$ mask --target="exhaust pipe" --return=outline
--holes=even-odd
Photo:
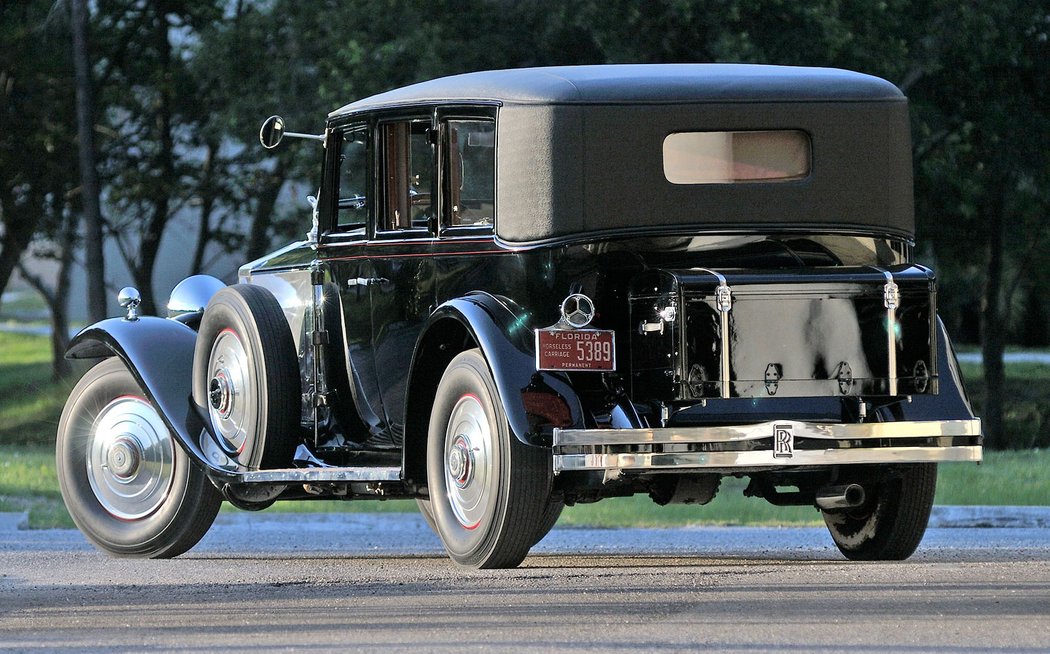
[[[841,486],[829,486],[816,491],[816,504],[819,508],[827,510],[854,508],[863,504],[866,496],[864,488],[858,484],[850,484]]]

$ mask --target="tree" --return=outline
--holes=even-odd
[[[917,162],[921,236],[930,239],[949,272],[954,268],[971,269],[980,290],[970,305],[978,307],[984,364],[985,398],[982,417],[988,446],[1004,447],[1010,436],[1004,432],[1004,351],[1017,293],[1032,270],[1035,258],[1050,236],[1048,221],[1050,174],[1050,112],[1050,84],[1044,68],[1049,56],[1050,5],[1015,0],[990,4],[936,3],[925,21],[927,66],[912,89],[919,140]]]
[[[50,333],[52,369],[52,378],[56,381],[68,376],[73,370],[65,355],[69,342],[68,297],[77,241],[76,234],[77,220],[66,200],[67,195],[57,190],[50,195],[42,231],[49,236],[37,239],[34,254],[38,260],[52,260],[55,265],[54,281],[49,283],[44,275],[32,271],[21,262],[18,269],[23,277],[46,302],[50,316]]]
[[[87,276],[87,292],[89,321],[96,322],[106,318],[105,273],[103,250],[103,235],[99,183],[96,167],[96,154],[94,142],[94,92],[91,76],[92,69],[88,41],[88,23],[89,13],[86,0],[70,0],[73,49],[73,61],[75,73],[76,107],[79,163],[81,184],[80,190],[85,236],[84,257]]]
[[[44,216],[47,195],[57,185],[54,180],[66,180],[75,168],[59,161],[69,142],[65,126],[71,118],[65,110],[71,99],[68,58],[52,54],[64,51],[61,27],[48,22],[50,2],[38,1],[23,3],[5,3],[0,10],[0,38],[6,45],[0,52],[0,150],[0,225],[3,231],[0,241],[0,297]]]
[[[94,26],[100,55],[99,98],[106,110],[100,118],[113,136],[100,148],[103,180],[110,212],[107,235],[115,241],[142,296],[143,313],[156,313],[153,277],[156,260],[168,223],[189,201],[192,172],[198,166],[190,141],[197,113],[195,80],[188,74],[188,54],[198,30],[222,17],[218,2],[184,0],[160,3],[141,0],[126,0],[122,2],[100,3]]]
[[[226,217],[229,225],[231,213],[243,215],[244,256],[250,260],[266,253],[277,231],[305,232],[301,211],[289,227],[280,220],[279,199],[289,180],[304,180],[311,191],[318,184],[320,158],[316,144],[290,141],[268,154],[258,145],[257,132],[263,118],[279,112],[293,131],[320,132],[324,114],[348,101],[422,79],[480,68],[505,67],[515,63],[506,52],[513,25],[503,8],[489,2],[390,2],[379,0],[359,0],[335,4],[321,0],[280,1],[261,7],[236,2],[228,20],[214,22],[202,31],[189,68],[197,81],[199,107],[207,108],[207,120],[201,131],[213,135],[200,144],[212,190],[221,188],[221,207],[208,200],[210,192],[199,194],[201,211]],[[210,222],[203,222],[196,250],[203,253],[209,241],[219,239],[227,249],[238,243],[227,228],[214,230]],[[470,29],[464,29],[463,15],[470,15]]]

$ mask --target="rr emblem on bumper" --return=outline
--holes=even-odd
[[[793,455],[794,442],[793,427],[791,424],[775,424],[773,432],[773,454],[774,458],[791,458]]]

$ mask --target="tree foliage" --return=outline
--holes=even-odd
[[[61,21],[51,19],[51,2],[35,1],[22,3],[6,3],[0,6],[0,42],[5,44],[0,50],[0,230],[0,296],[35,233],[40,229],[49,205],[58,197],[62,202],[73,189],[76,169],[74,143],[70,127],[73,123],[73,110],[70,60],[62,54],[68,35]]]
[[[186,272],[197,272],[226,252],[237,261],[262,255],[277,237],[306,230],[307,213],[300,198],[317,188],[317,145],[305,141],[267,153],[257,146],[257,127],[267,115],[280,113],[293,131],[320,131],[325,113],[357,98],[427,78],[479,69],[582,63],[736,61],[849,68],[883,76],[904,89],[911,99],[918,223],[917,257],[940,271],[940,311],[952,333],[966,342],[981,340],[987,362],[985,411],[993,444],[1001,431],[1002,350],[1010,339],[1046,343],[1050,338],[1046,325],[1050,227],[1048,223],[1050,127],[1047,66],[1050,0],[1002,0],[992,3],[831,0],[520,0],[264,0],[100,0],[92,4],[92,56],[98,88],[97,132],[109,236],[118,243],[150,308],[153,267],[163,236],[177,224],[199,235]],[[0,17],[0,37],[13,46],[0,53],[0,140],[0,220],[3,227],[0,291],[8,261],[17,260],[47,213],[47,194],[69,189],[75,159],[70,151],[71,99],[69,57],[44,25],[63,3],[35,1],[5,4]]]

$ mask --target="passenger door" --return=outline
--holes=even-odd
[[[373,354],[370,285],[375,276],[367,256],[368,231],[375,205],[373,165],[372,125],[360,122],[334,131],[334,141],[339,149],[337,163],[337,197],[334,226],[324,237],[322,256],[339,291],[339,306],[342,331],[342,346],[345,352],[349,386],[358,415],[371,432],[373,442],[379,444],[390,441],[383,413]]]
[[[384,412],[395,444],[403,443],[405,401],[409,372],[418,335],[434,307],[433,254],[437,209],[435,133],[430,115],[417,115],[381,120],[377,126],[377,184],[378,196],[375,234],[368,247],[372,279],[369,286],[372,315],[372,339],[375,369]]]

